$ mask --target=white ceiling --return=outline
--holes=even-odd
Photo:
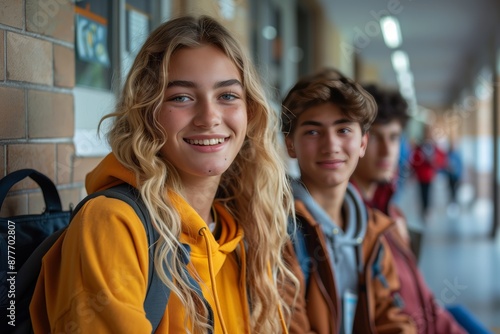
[[[351,40],[357,36],[358,40],[354,41],[357,46],[358,53],[362,60],[377,66],[382,84],[397,87],[396,77],[390,61],[391,50],[384,44],[382,34],[368,30],[374,27],[375,19],[373,13],[381,13],[397,12],[394,16],[398,18],[401,27],[403,42],[401,49],[407,52],[414,78],[414,85],[418,104],[431,109],[440,109],[449,107],[457,98],[464,86],[469,85],[480,69],[487,61],[488,52],[492,49],[490,41],[500,38],[500,0],[320,0],[327,9],[330,18],[346,38]],[[369,39],[359,39],[360,31],[364,32]]]

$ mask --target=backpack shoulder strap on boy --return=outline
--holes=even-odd
[[[89,200],[99,196],[114,198],[124,201],[133,208],[143,224],[148,238],[149,250],[149,264],[148,287],[144,303],[144,307],[148,320],[151,322],[154,334],[163,316],[169,297],[170,291],[162,282],[154,269],[154,247],[152,247],[158,238],[158,234],[152,225],[149,213],[137,190],[129,184],[124,183],[89,195],[80,202],[72,212],[71,220],[85,204]],[[18,273],[16,285],[20,296],[29,296],[25,309],[28,310],[31,299],[41,267],[41,262],[42,258],[63,232],[65,228],[54,233],[42,242],[35,250]]]
[[[291,237],[292,242],[297,260],[299,263],[302,272],[304,276],[305,285],[308,287],[311,270],[312,260],[309,255],[306,244],[304,233],[304,224],[299,216],[296,216],[295,223],[291,217],[289,217],[288,222],[288,232]]]

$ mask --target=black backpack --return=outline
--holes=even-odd
[[[71,220],[87,201],[98,196],[104,196],[122,200],[132,207],[144,225],[147,234],[149,246],[149,276],[148,288],[144,304],[146,314],[153,327],[154,333],[162,318],[169,298],[170,291],[161,281],[154,269],[154,247],[151,247],[158,238],[157,232],[152,226],[149,213],[139,194],[137,189],[126,183],[86,196],[71,212],[61,210],[61,204],[57,189],[50,179],[44,175],[32,169],[24,169],[11,173],[0,180],[0,208],[8,191],[14,184],[28,176],[38,183],[42,190],[46,206],[45,212],[40,215],[29,215],[6,218],[0,218],[0,230],[2,237],[0,241],[1,260],[0,285],[0,307],[3,317],[0,328],[2,333],[33,333],[29,311],[29,306],[41,267],[42,258],[67,227]],[[27,259],[15,257],[16,268],[21,268],[16,272],[7,266],[13,245],[23,245],[31,254]],[[34,220],[37,227],[41,224],[48,223],[42,232],[50,234],[41,244],[31,227],[21,228],[22,223],[26,222],[32,225]],[[17,229],[13,232],[9,222],[15,221]]]

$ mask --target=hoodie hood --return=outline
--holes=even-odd
[[[326,212],[313,198],[303,184],[296,182],[291,182],[296,204],[301,203],[320,227],[325,237],[328,247],[328,251],[335,278],[337,293],[342,298],[349,296],[357,296],[358,290],[358,283],[359,275],[364,271],[364,260],[362,254],[362,247],[368,225],[366,208],[359,195],[352,185],[348,184],[344,198],[342,209],[344,218],[346,223],[346,227],[344,231],[334,222]],[[342,318],[340,322],[340,332],[352,332],[352,320],[347,320]],[[301,205],[296,205],[298,214],[300,215],[299,209]],[[353,311],[355,308],[355,301],[354,305],[350,304]],[[351,312],[344,308],[344,312]]]
[[[191,250],[190,254],[191,260],[197,268],[196,262],[201,261],[202,265],[207,265],[207,256],[211,256],[213,260],[215,274],[220,270],[227,255],[235,250],[243,237],[243,229],[237,225],[233,218],[221,203],[214,203],[214,207],[216,211],[221,229],[220,239],[216,240],[210,231],[202,236],[199,232],[204,228],[208,228],[206,223],[181,195],[169,190],[167,194],[181,217],[182,225],[182,232],[180,237],[180,241],[190,246]],[[88,174],[86,178],[86,189],[89,194],[123,183],[127,183],[135,187],[137,186],[135,174],[126,168],[121,164],[113,153],[110,153],[99,163],[97,167]],[[202,270],[198,270],[198,272],[204,280],[209,278],[208,271]],[[207,254],[207,247],[206,242],[210,243],[211,254]],[[206,271],[207,276],[203,275]]]
[[[98,164],[94,170],[87,174],[85,182],[86,189],[88,194],[107,189],[122,183],[127,183],[137,188],[136,178],[133,172],[127,169],[121,164],[113,153],[110,153]]]
[[[207,224],[189,204],[177,193],[169,191],[169,196],[172,202],[181,216],[182,226],[182,232],[179,240],[184,244],[188,244],[191,248],[190,255],[190,260],[194,265],[198,273],[204,281],[210,280],[207,257],[212,257],[214,274],[217,275],[229,254],[236,250],[244,235],[243,230],[235,221],[221,203],[214,203],[214,207],[217,213],[218,219],[221,228],[221,232],[218,241],[209,230]],[[207,242],[209,246],[207,249]]]
[[[243,328],[249,328],[249,322],[235,315],[249,314],[247,296],[245,288],[231,284],[223,284],[228,281],[239,281],[240,276],[245,281],[246,266],[244,262],[240,264],[230,259],[237,250],[243,259],[245,252],[243,241],[243,229],[234,220],[232,216],[222,203],[216,201],[213,205],[217,215],[217,222],[220,226],[220,233],[217,240],[210,231],[206,223],[181,194],[167,189],[165,193],[180,216],[182,227],[179,240],[189,252],[187,256],[189,260],[188,270],[193,277],[199,277],[203,283],[201,287],[201,292],[208,302],[215,314],[215,328],[228,328],[220,332],[226,333],[239,331]],[[90,194],[125,182],[137,188],[136,175],[126,168],[119,162],[114,154],[110,152],[86,178],[86,190]],[[172,295],[167,308],[170,319],[183,319],[182,304]],[[172,329],[179,325],[178,332],[185,326],[183,321],[172,320],[169,325]],[[232,314],[224,320],[221,314]]]
[[[349,182],[346,192],[342,209],[347,223],[346,231],[341,231],[335,222],[333,222],[325,211],[312,197],[301,182],[293,180],[292,185],[293,192],[296,201],[302,202],[314,219],[321,227],[326,236],[336,239],[336,245],[339,247],[343,245],[360,245],[366,233],[367,223],[367,213],[359,194]]]

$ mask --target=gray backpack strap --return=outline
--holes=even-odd
[[[158,238],[158,234],[152,225],[148,211],[139,194],[138,190],[128,184],[123,184],[89,195],[82,200],[71,213],[71,220],[88,200],[92,199],[99,196],[104,196],[121,200],[125,202],[133,208],[143,224],[147,235],[149,247],[149,259],[148,288],[144,302],[144,308],[148,319],[152,325],[154,333],[158,327],[163,317],[170,293],[168,287],[163,284],[157,274],[154,268],[154,245]],[[42,262],[42,258],[67,228],[66,226],[46,238],[32,253],[20,269],[16,278],[16,291],[18,296],[17,303],[19,325],[14,330],[15,333],[31,333],[33,332],[29,315],[29,306],[41,268]]]
[[[305,223],[301,221],[301,218],[297,216],[295,222],[292,217],[288,217],[288,233],[292,241],[293,246],[297,260],[303,273],[306,286],[308,286],[310,276],[311,272],[311,267],[313,264],[313,260],[309,255],[304,234],[304,225]]]
[[[94,193],[86,197],[75,209],[72,214],[72,218],[84,204],[88,200],[100,196],[104,196],[121,200],[125,202],[133,208],[143,224],[148,238],[149,250],[149,264],[148,287],[144,304],[144,308],[148,319],[152,325],[154,333],[162,319],[169,299],[170,291],[168,288],[161,280],[154,269],[154,245],[159,235],[152,225],[149,213],[137,189],[125,183],[108,189]]]

